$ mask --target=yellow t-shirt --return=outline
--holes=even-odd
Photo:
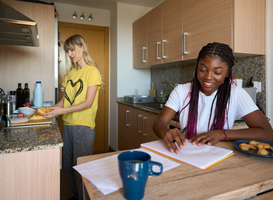
[[[65,79],[62,84],[65,88],[64,108],[73,106],[78,104],[86,100],[87,92],[88,87],[98,85],[98,89],[91,107],[87,109],[80,111],[65,114],[64,113],[62,117],[65,125],[75,125],[88,126],[92,129],[95,128],[95,120],[98,107],[98,102],[99,90],[101,87],[101,76],[99,70],[94,66],[90,65],[86,65],[85,67],[79,70],[75,69],[75,68],[70,70],[65,77]]]

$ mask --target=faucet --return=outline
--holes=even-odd
[[[160,82],[160,84],[166,84],[170,85],[173,89],[175,88],[174,85],[170,84],[172,83],[166,82]]]

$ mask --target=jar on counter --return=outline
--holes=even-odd
[[[4,102],[4,114],[3,118],[6,123],[7,128],[9,125],[9,121],[7,120],[7,116],[10,115],[14,114],[13,113],[13,102],[9,94],[5,96],[7,97],[6,98]]]

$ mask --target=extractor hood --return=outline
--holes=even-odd
[[[21,13],[8,5],[1,1],[0,2],[0,44],[12,45],[29,46],[39,46],[39,37],[38,32],[37,23]]]

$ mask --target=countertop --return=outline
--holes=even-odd
[[[122,98],[118,98],[117,103],[119,103],[133,107],[148,112],[159,115],[160,111],[160,110],[155,109],[148,107],[142,105],[137,103],[131,103],[125,102],[123,98],[121,97]],[[246,126],[246,123],[242,120],[236,120],[234,123],[233,127],[238,126]],[[176,114],[173,119],[173,121],[177,122],[178,115]]]
[[[63,147],[63,142],[58,125],[59,124],[53,124],[49,126],[41,126],[25,128],[5,128],[0,131],[0,154],[4,154],[20,152],[40,150],[54,148]]]

